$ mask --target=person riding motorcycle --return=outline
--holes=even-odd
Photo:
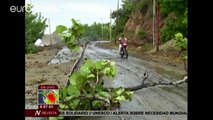
[[[121,53],[121,51],[122,43],[127,42],[127,38],[123,37],[125,36],[123,34],[119,39],[119,53]]]

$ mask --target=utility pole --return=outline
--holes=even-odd
[[[153,49],[154,47],[155,42],[154,44],[155,41],[155,16],[156,18],[155,14],[156,8],[155,4],[155,0],[153,0]]]
[[[101,25],[102,33],[102,39],[104,37],[103,34],[103,18],[101,18],[101,23],[102,27]]]
[[[50,21],[50,19],[48,19],[49,32],[49,34],[51,34]]]
[[[105,18],[100,18],[101,20],[101,28],[102,38],[103,40],[103,19]]]
[[[52,38],[50,25],[50,19],[48,18],[49,30],[50,40],[50,44],[52,47]]]
[[[116,22],[116,27],[115,30],[116,28],[115,35],[115,39],[114,43],[116,46],[117,34],[117,24]],[[117,7],[117,11],[119,8],[119,0],[118,0]],[[116,17],[116,21],[117,21],[118,17],[117,15]]]
[[[109,40],[111,41],[112,38],[110,37],[112,37],[111,32],[111,24],[112,20],[111,22],[111,16],[112,10],[110,8],[110,17],[109,30]]]
[[[156,52],[160,51],[159,50],[160,40],[160,4],[159,0],[157,0],[157,43]]]

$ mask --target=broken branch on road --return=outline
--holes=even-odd
[[[172,85],[177,86],[188,81],[188,77],[186,76],[185,75],[184,79],[174,82],[164,82],[158,81],[160,82],[147,83],[143,83],[148,79],[150,72],[150,70],[148,73],[147,68],[144,73],[143,80],[142,78],[142,83],[140,85],[131,87],[127,87],[124,89],[128,90],[133,91],[139,90],[145,88],[152,87],[160,85]],[[105,88],[105,91],[109,91],[109,89],[115,89],[113,88]]]

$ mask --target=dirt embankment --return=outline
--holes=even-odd
[[[26,54],[25,57],[25,64],[26,68],[25,77],[25,96],[27,101],[28,99],[31,103],[36,102],[37,98],[36,99],[37,92],[36,92],[38,85],[43,84],[53,84],[60,85],[65,84],[68,77],[69,72],[75,61],[74,60],[66,63],[60,64],[56,64],[48,65],[48,64],[61,49],[56,47],[46,47],[44,48],[40,52],[33,54]]]

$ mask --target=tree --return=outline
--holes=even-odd
[[[115,19],[115,25],[113,30],[115,31],[113,31],[115,34],[115,39],[117,36],[117,35],[121,34],[123,32],[125,25],[128,20],[131,13],[134,8],[134,1],[126,0],[122,0],[123,4],[122,3],[122,8],[117,8],[117,10],[113,11],[111,14],[111,18]],[[116,39],[115,41],[116,44]]]
[[[34,13],[30,10],[27,10],[25,13],[25,53],[33,53],[37,50],[36,49],[34,45],[35,41],[40,38],[44,35],[45,28],[47,27],[46,22],[46,18],[42,17],[40,13],[38,14],[39,13]],[[29,4],[27,5],[31,7],[27,7],[27,8],[31,8],[32,10],[33,6]]]
[[[183,34],[183,36],[187,36],[187,18],[188,14],[187,3],[188,0],[160,0],[161,13],[162,17],[167,17],[164,27],[162,28],[160,32],[161,34],[161,39],[163,43],[167,42],[167,41],[172,39],[174,35],[175,34],[179,32]]]
[[[90,41],[95,41],[99,39],[109,39],[109,23],[98,23],[94,22],[93,24],[89,26],[90,25],[85,24],[84,26],[85,30],[85,34],[84,32],[83,37],[87,37],[89,40]]]

